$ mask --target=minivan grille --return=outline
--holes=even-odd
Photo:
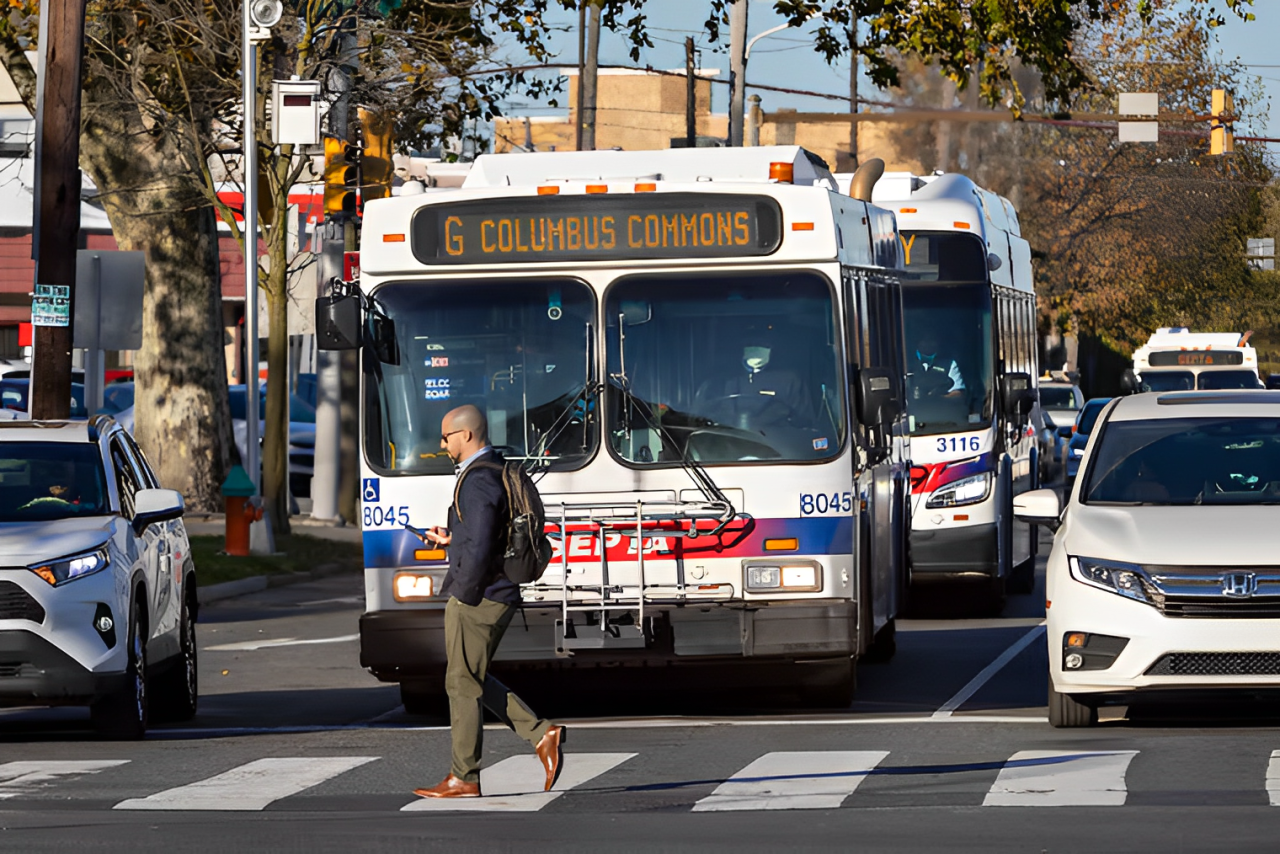
[[[0,619],[19,620],[26,620],[37,623],[43,623],[45,616],[45,611],[41,605],[16,583],[9,581],[0,581]]]
[[[1199,597],[1181,597],[1167,596],[1158,604],[1161,613],[1169,617],[1259,619],[1280,619],[1280,597],[1260,597],[1245,599],[1238,599]]]
[[[1159,659],[1146,671],[1146,675],[1157,676],[1280,676],[1280,652],[1222,652],[1206,653],[1180,652],[1166,654]]]

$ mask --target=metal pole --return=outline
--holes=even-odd
[[[685,42],[686,74],[687,79],[686,88],[686,147],[691,148],[696,147],[697,130],[696,125],[696,96],[695,73],[695,56],[694,41],[692,37],[686,37]]]
[[[730,70],[729,143],[730,147],[742,147],[744,135],[743,131],[745,107],[746,34],[748,18],[748,0],[734,0],[730,10]]]
[[[581,150],[596,150],[596,116],[598,57],[601,9],[597,3],[591,2],[589,10],[586,41],[586,57],[583,63],[583,78],[580,82],[583,107],[582,134]]]
[[[584,91],[585,61],[586,9],[587,0],[579,0],[578,9],[578,73],[576,97],[575,134],[575,150],[583,150]]]
[[[261,493],[259,368],[258,262],[256,134],[254,124],[256,108],[256,46],[251,37],[253,25],[249,0],[244,0],[242,16],[243,149],[242,166],[245,281],[246,387],[246,446],[245,467],[257,493]]]
[[[858,49],[857,22],[856,16],[850,24],[849,39],[851,68],[850,69],[850,112],[855,114],[859,111],[858,92],[858,75],[859,69],[857,47]],[[849,147],[851,171],[857,169],[859,162],[859,124],[855,121],[850,123]]]
[[[762,113],[760,105],[761,99],[759,95],[754,94],[748,97],[747,139],[746,144],[757,148],[760,144],[760,128]]]

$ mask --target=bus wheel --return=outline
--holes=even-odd
[[[1058,728],[1075,728],[1088,727],[1097,723],[1098,715],[1096,706],[1080,702],[1069,695],[1057,692],[1051,681],[1048,688],[1048,718],[1051,725]]]
[[[803,706],[815,708],[847,709],[852,703],[856,687],[856,669],[853,660],[849,658],[830,663],[804,665],[802,681],[799,687],[800,698]]]

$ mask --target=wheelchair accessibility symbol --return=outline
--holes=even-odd
[[[380,502],[380,482],[378,478],[365,478],[362,482],[362,501],[372,503]]]

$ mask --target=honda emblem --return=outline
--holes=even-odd
[[[1235,598],[1247,598],[1253,596],[1257,590],[1257,579],[1254,572],[1234,572],[1222,574],[1222,591],[1225,596]]]

